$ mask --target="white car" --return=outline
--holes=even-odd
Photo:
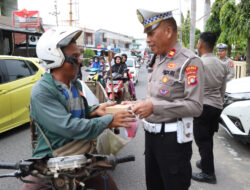
[[[250,77],[243,77],[245,78],[236,79],[228,82],[225,95],[224,108],[221,115],[220,127],[222,127],[228,132],[230,136],[234,137],[239,140],[245,143],[250,143],[250,84]]]
[[[130,72],[133,77],[133,82],[135,85],[138,81],[139,75],[139,67],[136,63],[136,60],[133,58],[128,57],[127,61],[126,62],[127,68],[128,68]]]

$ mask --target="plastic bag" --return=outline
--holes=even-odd
[[[82,91],[84,95],[87,100],[89,106],[98,105],[99,105],[99,101],[95,95],[94,94],[85,83],[86,82],[84,82],[80,80],[80,82],[82,86]]]
[[[126,123],[130,126],[130,128],[126,128],[125,133],[128,138],[134,138],[136,135],[138,127],[138,121],[134,121],[136,122],[130,122]]]
[[[98,154],[106,154],[104,155],[114,154],[114,155],[118,153],[124,146],[128,144],[129,141],[126,140],[113,133],[110,129],[106,129],[97,139],[97,147],[96,147]]]

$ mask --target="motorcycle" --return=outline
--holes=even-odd
[[[106,90],[109,100],[113,101],[114,100],[118,102],[119,103],[124,100],[124,91],[125,93],[124,87],[124,83],[127,79],[128,78],[124,78],[121,74],[116,73],[112,73],[113,81],[113,86],[114,96],[113,98],[112,91],[112,87],[111,83],[110,76],[108,76],[106,84]]]
[[[90,73],[88,74],[87,79],[86,81],[89,82],[93,82],[95,86],[96,81],[100,81],[100,82],[105,89],[105,83],[103,77],[103,73],[100,73],[100,70],[96,68],[89,68],[85,71]]]
[[[0,163],[0,169],[12,169],[16,171],[9,174],[1,174],[0,178],[11,177],[15,177],[19,179],[25,183],[34,183],[36,182],[25,180],[24,178],[29,175],[31,175],[38,178],[47,180],[51,182],[52,188],[54,190],[72,190],[79,188],[84,189],[85,184],[83,183],[87,180],[102,174],[107,170],[113,170],[117,164],[133,161],[135,160],[135,156],[131,155],[122,158],[118,158],[111,154],[112,155],[83,154],[85,155],[79,155],[59,157],[51,158],[47,157],[37,158],[33,158],[25,160],[22,160],[17,163]]]
[[[93,81],[97,81],[99,76],[99,69],[95,68],[89,68],[85,71],[89,73],[87,77],[87,80],[88,82]]]

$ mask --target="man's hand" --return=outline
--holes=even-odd
[[[131,101],[123,101],[122,100],[121,105],[133,105],[135,103]]]
[[[121,111],[114,114],[114,116],[113,121],[109,124],[108,128],[114,128],[123,127],[128,128],[132,126],[127,125],[127,122],[135,122],[136,120],[134,115],[128,111]]]
[[[142,101],[138,103],[133,105],[132,110],[132,112],[139,116],[140,120],[141,119],[145,118],[149,116],[153,113],[153,105],[151,101]]]
[[[103,116],[107,114],[105,110],[106,106],[107,107],[113,106],[117,104],[117,102],[109,102],[111,103],[107,102],[102,104],[97,108],[97,109],[90,114],[90,117],[101,116]]]

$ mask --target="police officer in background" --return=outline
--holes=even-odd
[[[204,80],[204,74],[202,61],[192,52],[181,46],[177,39],[177,26],[171,11],[163,13],[158,13],[139,9],[137,11],[138,19],[144,27],[144,31],[147,35],[147,42],[153,53],[156,54],[155,62],[150,65],[149,70],[147,90],[147,96],[145,100],[135,103],[133,107],[133,112],[138,115],[140,119],[144,118],[145,140],[146,185],[148,190],[185,190],[189,188],[191,179],[191,166],[190,162],[192,153],[192,132],[177,141],[177,137],[183,133],[177,133],[177,121],[182,122],[182,118],[189,118],[188,128],[192,128],[192,117],[199,116],[202,112]]]
[[[216,35],[211,32],[205,32],[200,35],[198,43],[198,50],[204,65],[205,76],[204,91],[204,100],[203,111],[200,117],[194,118],[194,135],[195,141],[199,149],[201,160],[196,162],[196,166],[201,169],[201,173],[192,173],[192,179],[197,181],[210,183],[215,185],[216,179],[214,167],[213,144],[213,136],[215,131],[218,131],[218,123],[223,106],[224,95],[226,86],[227,74],[227,70],[226,65],[221,62],[213,53],[213,49],[216,41]]]
[[[227,45],[222,43],[218,43],[220,44],[217,44],[218,54],[221,61],[226,65],[227,69],[227,81],[229,81],[233,79],[235,75],[235,71],[234,64],[232,60],[230,58],[226,57],[227,53]]]

